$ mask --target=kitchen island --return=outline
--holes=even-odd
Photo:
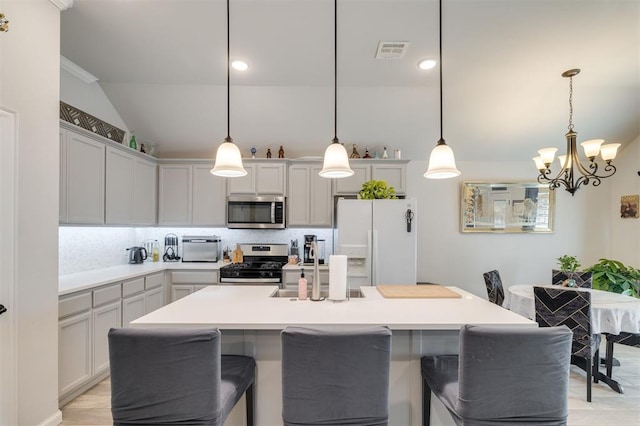
[[[393,331],[392,344],[390,390],[390,425],[419,425],[421,421],[421,390],[420,357],[425,354],[457,353],[458,329],[465,324],[504,325],[516,327],[537,327],[536,323],[456,287],[448,287],[462,297],[445,299],[385,299],[375,287],[361,287],[362,296],[341,302],[300,300],[288,297],[272,297],[279,289],[275,286],[210,286],[131,322],[132,327],[215,327],[222,330],[223,353],[252,355],[258,363],[256,385],[256,425],[272,426],[281,424],[281,355],[280,330],[290,325],[328,328],[363,327],[385,325]],[[454,424],[442,406],[433,402],[432,424]],[[227,424],[242,424],[242,407],[237,407]]]

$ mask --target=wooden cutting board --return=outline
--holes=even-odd
[[[386,298],[462,298],[461,294],[439,285],[377,285],[378,291]]]

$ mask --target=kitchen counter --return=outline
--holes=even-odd
[[[64,275],[59,276],[58,292],[60,296],[79,291],[88,289],[121,280],[126,280],[140,276],[168,270],[217,270],[226,263],[221,262],[215,263],[187,262],[145,262],[141,264],[126,264],[105,268]]]
[[[364,297],[338,302],[326,301],[314,302],[310,300],[300,301],[296,299],[269,296],[278,290],[278,286],[211,286],[148,314],[134,321],[131,326],[140,327],[212,326],[230,330],[281,330],[288,325],[329,327],[387,325],[393,330],[458,330],[464,323],[519,326],[538,326],[535,322],[496,305],[456,287],[448,287],[463,296],[462,298],[440,299],[385,299],[375,287],[361,287]]]
[[[283,271],[299,271],[303,269],[308,272],[312,272],[314,268],[313,264],[308,265],[299,263],[294,265],[290,264],[286,264],[283,268],[282,267]],[[323,265],[319,265],[319,270],[324,271],[330,270],[329,269],[329,265],[327,264],[321,264]]]
[[[463,297],[447,299],[386,299],[373,287],[361,287],[364,297],[341,302],[300,300],[295,299],[269,297],[279,289],[275,286],[209,286],[133,321],[130,326],[141,328],[166,327],[215,327],[222,330],[222,353],[247,355],[256,358],[256,404],[255,419],[257,425],[281,425],[281,393],[281,330],[290,325],[329,328],[363,327],[386,325],[393,331],[391,356],[390,405],[389,425],[421,425],[421,398],[420,357],[429,354],[457,353],[459,328],[464,324],[502,325],[512,327],[537,327],[537,323],[456,287],[447,287]],[[436,398],[432,398],[432,425],[454,425],[444,406]],[[225,425],[243,424],[243,402],[233,410]],[[347,354],[351,362],[358,362],[359,353]]]

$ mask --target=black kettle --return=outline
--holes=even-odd
[[[143,261],[147,259],[147,252],[145,248],[143,247],[134,246],[134,247],[127,248],[127,251],[129,251],[129,263],[132,264],[138,264],[143,263]]]

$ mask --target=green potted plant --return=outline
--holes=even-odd
[[[362,184],[362,188],[358,194],[358,199],[397,199],[396,192],[394,187],[388,185],[386,181],[382,180],[370,180]]]
[[[559,276],[558,272],[563,273],[561,281],[563,286],[570,287],[576,287],[575,275],[578,269],[581,265],[580,261],[575,256],[563,255],[557,258],[558,263],[560,270],[554,270],[553,273],[554,277]],[[556,280],[554,278],[554,283]]]
[[[625,265],[621,262],[616,260],[601,258],[598,262],[587,269],[587,271],[592,272],[592,276],[593,288],[627,295],[639,298],[640,294],[639,284],[640,280],[640,270],[630,266]]]

